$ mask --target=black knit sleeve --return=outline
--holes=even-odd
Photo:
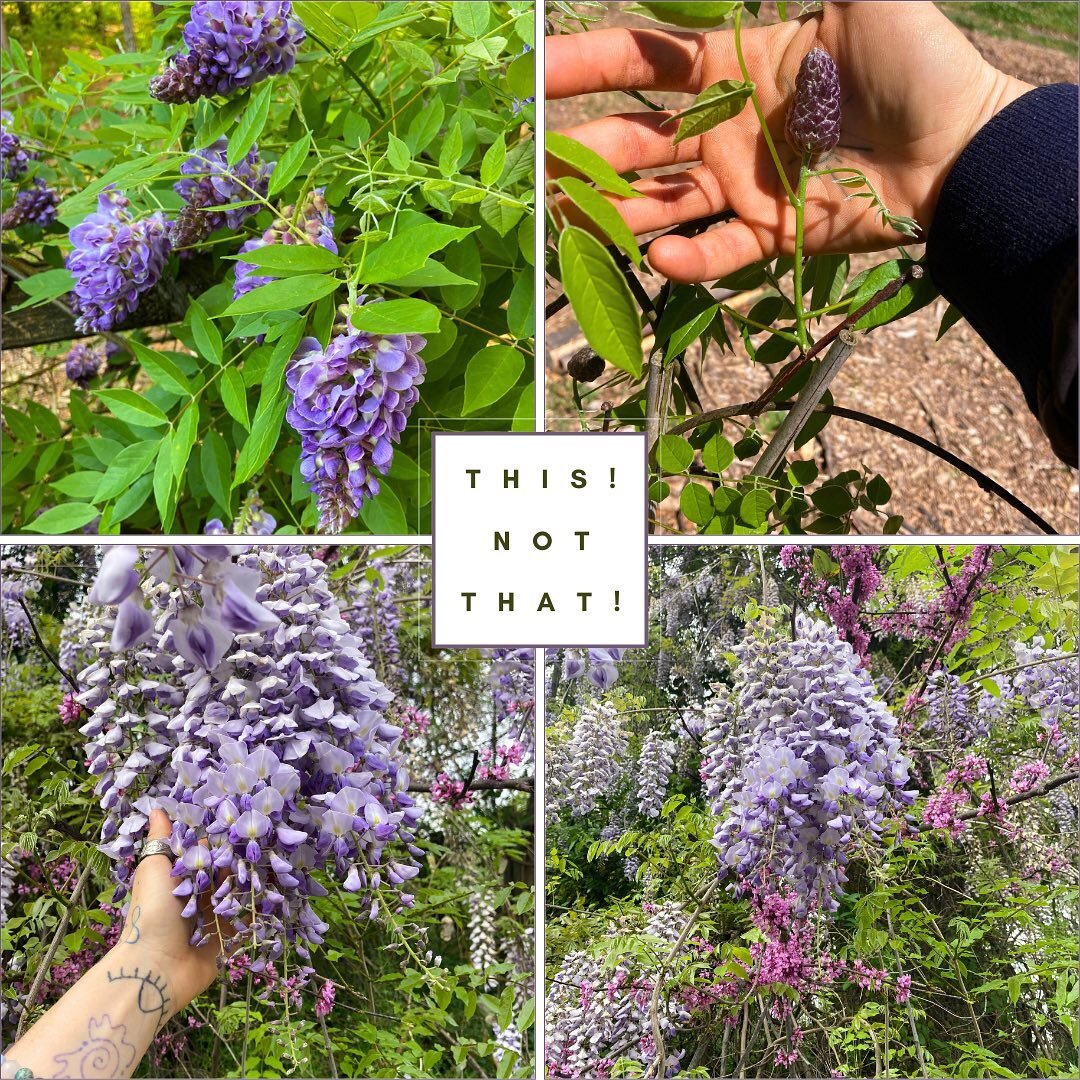
[[[945,181],[927,241],[929,271],[941,293],[956,306],[1018,380],[1031,410],[1037,415],[1060,459],[1077,467],[1078,87],[1070,83],[1036,88],[1013,102],[984,126],[963,151]]]

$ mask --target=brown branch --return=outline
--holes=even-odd
[[[1028,800],[1048,794],[1055,789],[1074,780],[1080,779],[1080,770],[1074,770],[1048,779],[1025,792],[1010,797],[1004,800],[1004,805],[1010,807]],[[971,808],[956,815],[958,820],[970,820],[979,816],[979,809]],[[994,806],[1000,806],[1001,802],[997,802]]]
[[[26,615],[34,638],[39,648],[64,679],[72,688],[75,693],[79,693],[79,686],[75,681],[63,668],[60,664],[58,658],[54,656],[44,643],[39,633],[35,622],[23,598],[19,597],[18,602]]]

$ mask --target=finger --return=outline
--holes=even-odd
[[[546,39],[545,85],[547,98],[552,100],[601,91],[632,89],[697,93],[703,89],[702,71],[706,40],[704,35],[647,30],[608,29],[583,33],[551,36]]]
[[[150,811],[148,834],[147,839],[170,839],[172,830],[172,824],[166,812],[159,808],[155,808]]]
[[[142,884],[153,882],[160,884],[169,882],[171,878],[171,860],[164,855],[153,855],[139,861],[133,880],[133,891]],[[171,836],[172,824],[166,812],[158,807],[150,811],[147,841],[159,839],[168,840]]]
[[[700,160],[701,137],[689,138],[676,145],[672,143],[678,127],[674,122],[663,122],[675,114],[666,112],[616,114],[566,130],[564,134],[587,146],[602,157],[619,173],[672,166]],[[573,172],[572,168],[552,158],[549,176],[561,176]]]
[[[732,273],[752,263],[778,254],[775,243],[766,236],[764,241],[756,232],[743,222],[731,221],[712,229],[697,237],[664,236],[655,240],[648,250],[648,260],[653,269],[678,283],[696,283],[714,280]]]
[[[636,182],[633,186],[643,194],[643,198],[618,200],[616,206],[636,236],[667,228],[723,211],[727,207],[720,181],[710,169],[701,166]]]

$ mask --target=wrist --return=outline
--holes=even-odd
[[[181,1011],[205,989],[205,985],[200,985],[201,975],[189,962],[166,951],[144,942],[128,943],[121,941],[111,948],[102,961],[106,971],[114,978],[121,972],[129,975],[137,970],[141,976],[148,977],[160,986],[165,999],[166,1015],[162,1018],[162,1022]]]
[[[960,127],[950,153],[938,161],[930,176],[930,181],[913,215],[919,223],[925,236],[928,234],[944,182],[958,159],[979,131],[996,116],[1019,98],[1034,88],[1031,84],[1010,76],[987,64],[978,92],[972,94],[972,100],[978,103],[966,124]]]

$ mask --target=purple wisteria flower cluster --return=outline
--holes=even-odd
[[[411,590],[412,568],[394,559],[374,558],[369,565],[371,573],[351,574],[345,585],[346,604],[342,614],[362,644],[377,673],[389,672],[396,666],[400,656],[398,636],[401,620],[398,598]]]
[[[93,347],[79,341],[71,347],[65,358],[65,373],[68,379],[83,389],[87,388],[92,380],[97,376],[104,363],[104,354]]]
[[[70,300],[76,316],[75,326],[82,333],[110,330],[120,324],[137,308],[140,296],[157,283],[165,267],[171,248],[168,227],[160,210],[139,220],[131,213],[129,199],[111,186],[99,194],[98,209],[70,231],[73,248],[66,258],[66,266],[76,278]]]
[[[583,950],[568,952],[551,983],[545,1002],[547,1075],[562,1078],[608,1078],[619,1058],[650,1064],[656,1055],[651,1013],[655,970],[642,968],[631,959],[621,959],[613,966]],[[646,905],[651,911],[643,932],[672,946],[683,929],[686,918],[677,902],[669,901],[659,905]],[[661,995],[658,1012],[659,1025],[667,1046],[676,1032],[677,1026],[689,1020],[689,1013],[675,998]],[[666,1054],[662,1075],[674,1076],[682,1056],[682,1051]],[[617,922],[608,927],[608,937],[625,935],[629,928]],[[667,948],[660,950],[666,960]]]
[[[846,876],[844,868],[856,844],[876,842],[889,820],[914,802],[916,792],[907,788],[909,764],[896,733],[896,720],[876,696],[873,682],[849,644],[825,623],[798,615],[794,641],[778,635],[766,625],[734,648],[740,663],[731,692],[717,697],[710,707],[713,718],[702,773],[717,821],[713,842],[719,853],[721,877],[733,875],[736,894],[779,878],[789,883],[807,909],[835,910]]]
[[[38,177],[33,180],[31,186],[18,192],[11,207],[0,216],[0,230],[5,231],[32,224],[44,227],[56,220],[59,197],[58,193],[50,188],[42,178]]]
[[[1080,719],[1080,661],[1075,653],[1067,654],[1048,645],[1040,635],[1028,643],[1018,642],[1013,646],[1018,670],[1002,682],[1001,695],[1003,701],[1037,714],[1040,718],[1044,729],[1042,738],[1049,741],[1051,749],[1057,757],[1073,757],[1077,754]]]
[[[35,152],[24,149],[21,139],[9,129],[13,119],[12,114],[5,110],[0,113],[0,176],[6,180],[15,180],[27,172],[31,160],[37,156]]]
[[[149,91],[156,99],[172,104],[188,102],[215,95],[230,96],[269,77],[290,71],[295,62],[297,48],[306,35],[303,26],[293,13],[290,0],[195,0],[182,34],[189,53],[171,56],[165,71],[150,80]]]
[[[101,850],[112,859],[117,901],[128,894],[139,839],[145,836],[149,811],[159,805],[173,818],[174,893],[185,901],[183,915],[195,919],[192,943],[203,942],[219,922],[227,945],[239,949],[252,971],[262,972],[292,947],[305,962],[327,928],[309,901],[327,892],[314,873],[324,871],[360,896],[370,918],[376,918],[381,902],[408,907],[413,898],[403,887],[419,870],[413,831],[421,812],[407,792],[409,776],[401,749],[401,731],[383,716],[392,696],[376,678],[329,588],[326,565],[304,550],[276,547],[235,554],[223,546],[148,550],[142,574],[124,547],[107,549],[91,598],[120,607],[101,619],[92,641],[99,659],[79,675],[80,703],[92,714],[82,729],[90,772],[99,778],[95,791],[106,813]],[[143,576],[149,612],[133,597]],[[208,898],[212,917],[199,905]]]
[[[564,809],[568,809],[574,818],[584,817],[593,811],[602,799],[610,797],[624,775],[628,756],[629,738],[616,708],[609,703],[599,702],[584,706],[576,720],[570,738],[563,742],[550,744],[548,748],[546,781],[548,790],[546,805],[549,822],[557,819]]]
[[[227,162],[228,140],[222,137],[204,149],[193,152],[181,167],[182,179],[173,184],[175,190],[185,201],[186,207],[173,225],[173,247],[186,247],[199,242],[220,228],[238,229],[246,219],[258,213],[260,205],[238,206],[224,210],[211,209],[249,201],[259,196],[266,197],[273,166],[261,162],[257,145],[253,145],[244,158],[231,167]]]
[[[272,535],[277,527],[276,519],[263,508],[263,504],[256,491],[252,490],[248,493],[240,507],[240,511],[230,528],[226,527],[221,520],[216,518],[208,520],[203,530],[206,535],[258,535],[265,536]]]
[[[658,818],[664,802],[668,785],[674,766],[674,745],[660,731],[649,731],[643,741],[636,767],[638,808],[641,814],[651,818]]]
[[[338,249],[333,232],[335,222],[334,217],[325,199],[323,187],[310,191],[298,207],[291,205],[284,207],[279,215],[261,237],[248,240],[240,248],[241,254],[272,245],[308,243],[322,247],[336,255]],[[261,272],[254,264],[238,260],[235,267],[233,292],[234,300],[256,288],[276,280],[273,275]]]
[[[3,633],[2,651],[5,656],[12,648],[21,647],[31,640],[31,623],[21,604],[27,603],[41,590],[42,583],[40,578],[19,571],[33,569],[34,561],[32,556],[15,554],[0,561],[0,623]]]
[[[963,747],[988,734],[995,709],[986,706],[995,700],[984,692],[977,697],[973,694],[971,685],[963,682],[956,676],[939,668],[930,675],[922,695],[925,702],[925,716],[921,728],[944,739],[949,745]]]
[[[584,655],[575,649],[567,652],[564,661],[563,679],[569,682],[583,676],[599,690],[603,691],[611,687],[618,679],[619,673],[617,664],[623,659],[624,650],[613,648],[591,648]]]
[[[332,337],[325,351],[316,338],[303,338],[286,371],[286,382],[293,396],[285,419],[301,436],[300,472],[316,496],[321,530],[338,534],[358,515],[363,504],[380,492],[378,476],[389,470],[396,444],[419,397],[418,387],[427,371],[420,355],[427,341],[422,336],[411,334],[382,335],[353,329],[351,322]]]
[[[494,905],[492,892],[488,889],[476,886],[472,895],[468,922],[469,954],[472,967],[487,976],[483,989],[492,990],[497,984],[497,980],[487,969],[500,962],[496,911]]]

